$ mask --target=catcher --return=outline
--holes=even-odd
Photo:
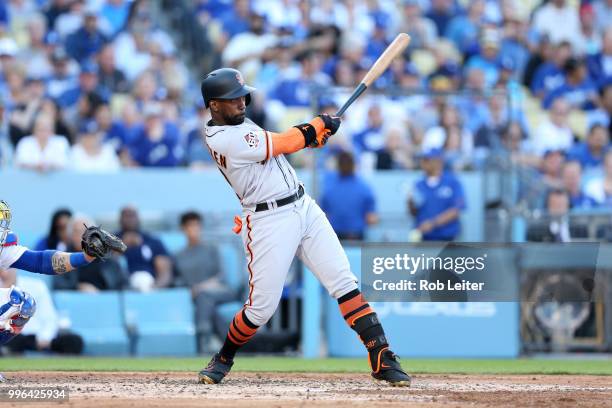
[[[32,251],[25,247],[18,244],[17,236],[10,230],[11,216],[11,209],[5,201],[0,200],[0,269],[15,268],[37,273],[51,275],[60,275],[87,264],[96,259],[105,259],[110,255],[111,251],[124,252],[126,248],[125,244],[118,238],[98,227],[88,227],[82,237],[82,244],[83,252],[71,253],[53,250],[37,251]],[[36,309],[36,302],[29,294],[12,285],[12,288],[0,288],[0,346],[5,344],[22,331],[24,326],[34,314]],[[0,374],[0,381],[4,380]]]

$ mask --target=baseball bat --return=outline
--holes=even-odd
[[[396,37],[380,56],[368,71],[359,85],[355,89],[349,98],[335,115],[338,116],[342,116],[347,109],[388,67],[393,59],[404,51],[405,48],[409,45],[411,38],[407,33],[399,33]]]

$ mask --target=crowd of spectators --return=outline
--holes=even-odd
[[[248,113],[254,121],[271,130],[280,130],[312,115],[313,102],[317,111],[334,111],[398,32],[408,32],[413,40],[404,54],[373,84],[373,90],[354,104],[344,117],[343,126],[314,162],[298,153],[291,158],[295,165],[328,165],[339,152],[352,153],[358,174],[372,170],[419,169],[421,152],[440,148],[447,170],[481,169],[491,165],[510,164],[524,169],[520,196],[533,208],[545,208],[542,189],[562,188],[566,164],[581,176],[579,187],[585,198],[569,200],[572,207],[597,207],[611,203],[604,161],[610,142],[612,97],[612,0],[340,0],[200,0],[174,3],[174,7],[191,7],[211,45],[217,64],[241,69],[247,81],[256,87]],[[0,164],[43,172],[61,169],[103,172],[121,171],[123,167],[215,167],[201,139],[201,126],[209,117],[196,88],[185,85],[203,76],[203,67],[186,66],[170,33],[162,28],[161,3],[139,0],[10,0],[0,3]]]

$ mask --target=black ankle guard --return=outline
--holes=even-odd
[[[370,313],[368,315],[358,318],[352,328],[359,336],[368,351],[375,350],[388,345],[387,339],[386,339],[383,328],[378,319],[376,313]]]

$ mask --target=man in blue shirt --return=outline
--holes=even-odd
[[[570,209],[587,209],[597,207],[597,202],[593,199],[585,194],[582,187],[582,168],[579,161],[570,160],[563,164],[562,173],[562,178],[563,188],[568,192],[570,203]]]
[[[375,197],[371,189],[365,181],[355,173],[353,156],[347,152],[341,152],[337,158],[338,172],[327,176],[325,182],[325,186],[321,200],[321,207],[326,214],[334,230],[340,239],[346,239],[363,240],[366,226],[377,222]]]
[[[155,237],[141,230],[140,221],[137,210],[133,207],[128,206],[122,209],[120,215],[120,225],[121,231],[116,235],[120,237],[128,247],[124,255],[127,261],[128,270],[131,276],[137,273],[149,273],[154,279],[154,287],[159,288],[168,287],[172,280],[172,263],[167,251],[162,242]],[[132,279],[129,280],[133,283]]]
[[[66,50],[70,56],[80,63],[84,62],[95,54],[108,42],[108,38],[99,30],[97,16],[93,10],[89,9],[85,13],[83,25],[73,33],[68,36],[66,40]]]
[[[131,158],[136,166],[151,167],[173,167],[179,164],[182,154],[182,150],[179,144],[179,131],[177,126],[170,122],[163,121],[162,112],[162,107],[156,104],[152,104],[145,107],[145,121],[144,125],[136,134],[129,144],[128,149]]]
[[[537,68],[534,74],[533,79],[530,85],[531,92],[540,98],[542,98],[564,84],[565,79],[562,68],[567,60],[571,57],[572,54],[571,45],[565,41],[556,46],[552,60],[544,62]]]
[[[451,241],[457,238],[460,232],[460,225],[459,218],[461,210],[465,209],[465,200],[462,186],[453,174],[444,170],[443,151],[438,147],[425,152],[421,157],[421,166],[426,175],[416,183],[408,204],[411,213],[415,218],[416,227],[422,235],[422,239],[426,241]]]
[[[572,147],[568,154],[569,160],[574,160],[579,162],[583,168],[596,167],[602,166],[604,156],[609,146],[609,139],[608,130],[603,125],[595,123],[590,129],[585,142],[580,142]]]
[[[574,109],[593,110],[598,102],[598,95],[596,86],[588,77],[587,69],[584,61],[574,58],[570,58],[565,64],[563,68],[565,76],[565,80],[563,84],[546,95],[543,101],[543,107],[548,110],[555,99],[561,97],[568,101]]]

